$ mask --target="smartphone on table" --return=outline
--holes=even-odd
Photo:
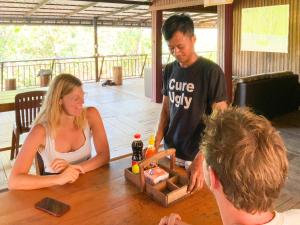
[[[52,198],[47,197],[43,199],[35,204],[35,208],[39,209],[48,213],[55,216],[59,217],[66,213],[70,208],[70,206],[64,203],[59,201]]]

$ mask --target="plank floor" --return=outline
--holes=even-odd
[[[124,81],[123,86],[117,86],[103,87],[99,84],[91,83],[84,84],[84,90],[86,94],[85,105],[90,106],[95,106],[100,112],[103,119],[110,146],[111,157],[115,158],[131,153],[131,143],[133,135],[137,132],[141,133],[145,145],[150,135],[155,132],[156,127],[159,116],[161,105],[154,103],[144,95],[144,79],[129,79]],[[300,110],[277,118],[272,121],[274,125],[280,132],[284,140],[288,150],[289,168],[288,178],[285,186],[279,198],[275,204],[277,210],[282,211],[293,208],[300,208],[300,114]],[[11,139],[12,125],[14,122],[14,112],[8,112],[6,113],[0,113],[0,148],[10,146]],[[10,151],[0,152],[0,191],[7,189],[7,178],[14,162],[9,160]],[[30,173],[35,173],[33,165]],[[26,134],[21,137],[21,141],[25,139]]]

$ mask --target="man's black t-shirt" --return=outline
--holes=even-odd
[[[199,150],[199,144],[204,128],[203,115],[209,115],[212,110],[212,104],[218,102],[227,100],[225,77],[220,67],[215,63],[205,58],[199,57],[196,62],[187,68],[182,68],[177,61],[175,61],[167,65],[164,71],[162,94],[169,97],[169,107],[170,117],[168,126],[164,132],[165,136],[164,137],[165,147],[168,148],[174,147],[176,150],[176,157],[190,161],[194,159]]]

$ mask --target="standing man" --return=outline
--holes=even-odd
[[[194,24],[190,17],[184,14],[171,16],[167,19],[163,25],[162,30],[163,35],[168,45],[170,52],[176,60],[165,67],[163,78],[163,102],[155,142],[156,149],[158,149],[161,141],[164,139],[165,148],[176,148],[177,165],[188,166],[192,160],[193,162],[190,168],[191,175],[190,180],[189,191],[195,190],[202,186],[203,182],[202,165],[203,156],[199,150],[199,143],[204,129],[203,116],[211,114],[214,109],[218,109],[222,110],[227,108],[227,98],[225,77],[220,67],[215,63],[202,57],[197,56],[194,47],[196,39],[194,32]]]

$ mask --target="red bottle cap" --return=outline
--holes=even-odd
[[[141,138],[141,134],[138,133],[134,135],[134,138],[138,139]]]

